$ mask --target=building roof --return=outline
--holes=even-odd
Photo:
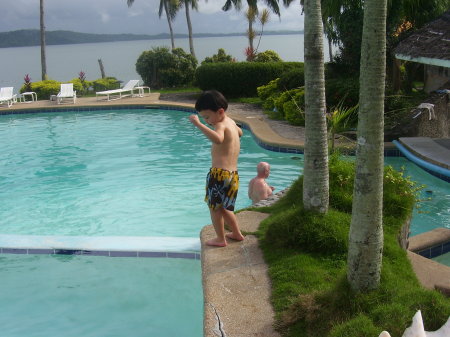
[[[399,59],[421,63],[438,66],[441,66],[450,68],[450,10],[449,10],[435,20],[429,23],[422,28],[414,32],[407,38],[400,42],[394,50],[395,57]]]

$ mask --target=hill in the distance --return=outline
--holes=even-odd
[[[169,39],[170,35],[166,33],[156,35],[134,34],[97,34],[81,33],[69,31],[47,31],[45,36],[46,40],[46,45],[59,45],[70,44],[95,43],[121,41],[145,40],[164,39]],[[12,47],[35,46],[40,45],[40,31],[37,29],[30,29],[26,30],[21,30],[6,32],[0,32],[0,48]],[[246,35],[243,33],[217,34],[194,34],[194,37],[207,37],[230,36],[237,36]],[[269,31],[264,33],[264,35],[276,35],[299,34],[304,33],[301,31]],[[175,34],[175,38],[185,38],[189,36],[186,34]]]

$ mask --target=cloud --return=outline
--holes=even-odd
[[[168,29],[165,17],[158,18],[159,0],[136,0],[129,9],[125,0],[45,0],[45,22],[47,30],[69,30],[82,32],[108,34],[119,33],[143,33],[152,34],[167,33]],[[226,12],[221,9],[226,0],[199,0],[198,12],[191,10],[191,16],[194,33],[220,33],[243,32],[248,28],[244,15],[246,5],[244,0],[242,10],[237,12],[234,8]],[[2,6],[2,20],[0,20],[0,31],[8,31],[22,29],[39,29],[39,0],[1,0]],[[281,17],[272,14],[270,21],[264,29],[270,30],[303,29],[303,19],[299,3],[293,3],[288,9],[280,4]],[[183,8],[175,19],[174,30],[178,33],[187,33],[186,19]]]
[[[214,0],[216,1],[211,1],[200,0],[198,3],[198,12],[204,14],[214,14],[220,12],[222,12],[223,3],[220,1]]]
[[[105,12],[101,13],[98,14],[100,14],[101,22],[103,23],[107,23],[109,22],[111,18],[109,14]]]

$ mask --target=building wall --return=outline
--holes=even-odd
[[[438,89],[450,81],[450,68],[441,67],[439,66],[425,65],[425,84],[424,91],[429,93]]]
[[[434,115],[430,113],[425,109],[421,109],[422,113],[417,117],[417,136],[436,138],[450,138],[450,99],[449,101],[450,94],[433,94],[423,103],[429,103],[434,104]]]

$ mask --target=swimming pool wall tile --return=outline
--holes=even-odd
[[[115,257],[138,257],[138,253],[137,252],[129,251],[110,251],[110,255],[108,256]]]
[[[450,252],[450,242],[447,242],[443,244],[442,247],[442,254],[446,254],[446,253]]]
[[[416,252],[418,254],[424,257],[431,259],[436,257],[447,253],[450,252],[450,240],[449,242],[445,242],[431,247],[426,248]]]
[[[165,252],[137,252],[139,258],[140,257],[167,257],[167,253]]]
[[[13,248],[1,248],[1,253],[4,254],[27,254],[27,249]]]
[[[53,249],[28,249],[27,254],[45,254],[49,255],[51,254],[55,254],[55,250]]]
[[[108,251],[104,251],[98,250],[100,251],[83,250],[82,253],[82,255],[99,256],[110,256],[110,252]]]
[[[177,258],[190,259],[194,259],[196,258],[195,253],[182,253],[172,252],[168,252],[168,256],[166,257],[173,258]]]
[[[152,258],[176,258],[200,260],[201,258],[201,253],[197,252],[159,252],[127,251],[106,251],[84,250],[58,249],[54,249],[16,248],[0,248],[0,254],[7,254],[36,255],[34,254],[43,255],[83,255],[94,256],[117,257],[129,257]]]

